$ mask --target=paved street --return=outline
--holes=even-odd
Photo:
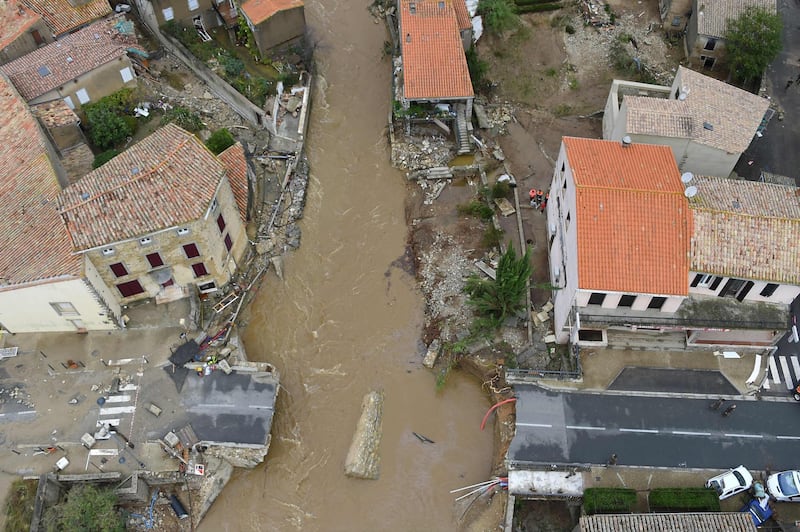
[[[754,401],[735,401],[738,409],[727,418],[709,408],[713,399],[696,399],[558,391],[548,391],[533,385],[517,385],[517,433],[509,450],[509,461],[533,464],[605,464],[613,452],[618,455],[618,465],[675,468],[724,469],[742,464],[754,470],[794,468],[798,466],[797,449],[800,442],[800,405],[790,402]]]

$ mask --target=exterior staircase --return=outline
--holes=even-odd
[[[472,149],[470,134],[471,124],[469,124],[466,115],[466,106],[463,104],[456,104],[456,110],[455,133],[457,148],[457,154],[460,155],[471,153]]]

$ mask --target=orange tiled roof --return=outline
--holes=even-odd
[[[248,189],[247,164],[242,144],[238,142],[228,148],[217,156],[226,168],[229,182],[239,210],[242,221],[247,221]]]
[[[29,101],[125,54],[128,47],[138,47],[135,37],[123,35],[113,28],[113,21],[100,21],[38,49],[5,65],[0,68],[10,79],[22,96]]]
[[[81,271],[81,259],[71,253],[71,247],[56,207],[56,198],[60,190],[56,176],[47,154],[47,145],[38,124],[17,92],[4,76],[0,75],[0,143],[0,167],[3,171],[3,178],[0,182],[0,217],[3,221],[3,230],[0,235],[0,285],[11,285],[58,277],[79,275]]]
[[[58,99],[40,104],[30,106],[30,109],[34,116],[41,120],[42,124],[47,128],[53,128],[80,123],[79,119],[75,112],[67,106],[64,100]]]
[[[225,176],[225,167],[194,135],[173,124],[168,124],[126,150],[63,191],[59,197],[61,213],[76,250],[84,250],[193,221],[203,216],[211,202],[220,181]]]
[[[303,0],[247,0],[241,6],[248,19],[255,25],[259,24],[271,17],[278,12],[304,6]]]
[[[457,19],[458,25],[460,31],[471,29],[472,25],[468,10],[466,4],[465,0],[453,0],[453,4]]]
[[[457,17],[451,0],[402,0],[400,4],[400,33],[403,64],[403,96],[409,100],[461,98],[469,98],[474,96],[473,90],[458,27]]]
[[[692,220],[676,163],[669,147],[640,144],[623,147],[619,142],[565,137],[563,142],[575,182],[577,211],[575,217],[578,245],[578,280],[580,289],[668,295],[687,295],[688,287],[690,239]]]
[[[18,0],[0,0],[0,50],[4,49],[14,41],[41,18],[38,14],[28,8]]]
[[[75,7],[67,0],[23,0],[29,7],[41,15],[56,37],[77,29],[96,19],[104,17],[112,12],[108,0],[89,0],[86,4]]]

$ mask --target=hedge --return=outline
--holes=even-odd
[[[558,2],[553,3],[539,3],[531,5],[523,5],[518,7],[517,10],[519,14],[529,13],[542,12],[557,10],[562,8],[562,4]]]
[[[584,491],[583,498],[583,505],[585,513],[589,515],[597,513],[631,513],[636,502],[637,498],[636,491],[632,489],[622,488],[588,488]]]
[[[667,512],[678,511],[707,512],[716,512],[720,511],[720,505],[718,495],[714,489],[706,488],[658,488],[650,491],[648,500],[651,511]]]
[[[515,0],[515,4],[519,7],[541,4],[549,3],[553,3],[553,0]]]

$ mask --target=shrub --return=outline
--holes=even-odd
[[[165,125],[171,122],[193,133],[197,133],[205,127],[200,118],[197,114],[193,113],[187,108],[176,106],[166,112],[162,118],[161,125]]]
[[[489,66],[487,62],[480,59],[476,49],[473,44],[466,52],[466,59],[474,91],[478,92],[489,84],[486,78]]]
[[[504,231],[495,227],[494,225],[489,225],[485,231],[482,240],[482,244],[487,248],[491,248],[498,247],[504,234]]]
[[[244,63],[242,60],[228,52],[220,54],[218,59],[220,64],[223,68],[226,76],[232,78],[237,77],[244,73],[245,69]]]
[[[496,34],[500,34],[519,25],[519,19],[516,6],[511,0],[479,0],[477,13],[483,16],[484,23],[490,32]]]
[[[5,512],[6,518],[4,530],[8,532],[27,532],[30,528],[32,517],[33,517],[37,484],[37,480],[26,480],[18,479],[13,482],[9,490],[6,502]]]
[[[229,147],[235,144],[235,140],[227,128],[221,128],[213,133],[206,142],[206,146],[216,155],[218,155]]]
[[[518,12],[522,14],[525,13],[530,13],[552,11],[557,10],[562,8],[562,4],[558,2],[550,2],[546,3],[539,3],[531,5],[526,5],[518,8]]]
[[[509,241],[508,249],[501,257],[496,272],[495,280],[472,277],[467,280],[465,290],[468,296],[467,304],[474,308],[478,317],[483,319],[486,325],[480,328],[492,327],[497,330],[505,319],[523,310],[525,306],[524,294],[532,272],[530,261],[530,248],[526,249],[525,254],[518,258],[513,247]]]
[[[467,204],[462,204],[457,206],[457,211],[461,214],[473,215],[485,221],[490,219],[494,213],[494,209],[482,201],[478,200],[473,200]]]
[[[122,532],[125,528],[124,520],[116,508],[117,497],[113,489],[98,487],[88,484],[74,486],[67,494],[66,500],[48,509],[45,517],[48,530],[75,530],[113,532]]]
[[[650,491],[648,500],[651,511],[655,510],[669,512],[675,511],[710,512],[716,512],[720,511],[720,507],[718,495],[715,490],[708,488],[658,488]]]
[[[508,182],[495,182],[491,188],[490,193],[492,199],[505,198],[510,197],[511,193],[511,188]]]
[[[106,150],[120,144],[128,138],[133,132],[130,128],[127,122],[110,108],[99,103],[94,105],[86,106],[84,110],[86,114],[89,136],[93,144],[99,149]]]
[[[636,493],[634,489],[620,488],[588,488],[584,491],[583,500],[584,511],[590,515],[598,513],[631,513],[636,502]]]
[[[120,150],[112,149],[111,150],[107,150],[97,155],[94,159],[92,164],[92,168],[94,169],[98,168],[113,158],[120,153]]]

